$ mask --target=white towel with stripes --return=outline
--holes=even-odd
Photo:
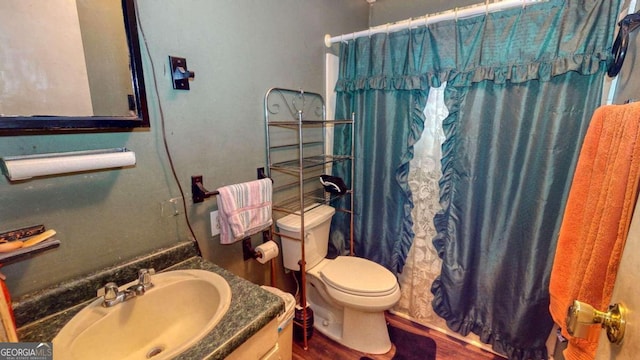
[[[219,194],[217,198],[218,202],[220,233],[220,240],[221,244],[230,244],[256,233],[264,229],[272,224],[272,181],[268,178],[237,184],[225,186],[218,189]]]

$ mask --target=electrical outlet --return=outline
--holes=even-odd
[[[220,232],[220,227],[218,217],[218,210],[210,212],[211,228],[211,235],[214,236],[219,234]]]

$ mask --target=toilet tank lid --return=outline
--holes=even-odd
[[[335,210],[332,206],[318,204],[314,204],[306,208],[304,213],[305,227],[307,229],[312,228],[331,218],[335,214]],[[295,232],[299,232],[301,227],[301,220],[300,212],[296,212],[279,219],[276,222],[279,228],[283,230]]]

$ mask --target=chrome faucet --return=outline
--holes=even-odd
[[[102,307],[112,307],[122,302],[127,301],[135,297],[143,295],[148,290],[154,286],[151,280],[151,275],[155,274],[155,269],[140,269],[138,272],[138,283],[130,286],[126,290],[120,291],[117,284],[113,282],[109,282],[102,288],[97,291],[97,296],[103,298]]]

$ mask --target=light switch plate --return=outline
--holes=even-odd
[[[211,235],[214,236],[218,235],[220,232],[220,226],[218,220],[218,210],[210,212],[211,228]]]

